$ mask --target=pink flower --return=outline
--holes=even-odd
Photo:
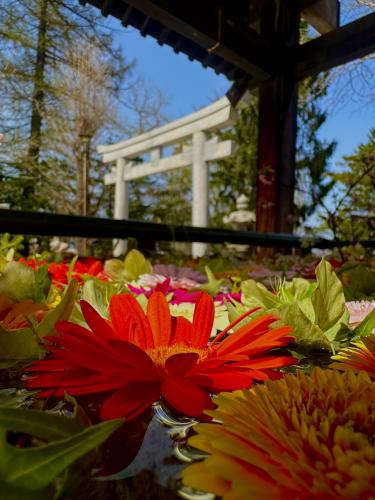
[[[132,285],[128,284],[128,288],[133,294],[138,295],[142,294],[149,298],[153,293],[157,291],[162,292],[166,296],[171,295],[169,302],[172,304],[177,304],[185,302],[195,303],[199,297],[201,292],[189,292],[184,289],[180,288],[174,289],[171,285],[170,278],[166,278],[162,283],[159,283],[154,287],[150,289],[147,289],[143,287],[136,287]]]
[[[138,284],[144,287],[148,287],[155,288],[159,284],[163,283],[166,279],[170,279],[170,287],[173,289],[182,288],[187,290],[196,289],[199,285],[199,283],[191,279],[186,277],[182,277],[166,276],[159,274],[142,274],[137,281]]]
[[[219,302],[223,305],[224,301],[229,301],[234,300],[241,303],[241,292],[236,293],[228,292],[226,293],[220,293],[216,295],[214,299],[216,301],[214,302]]]
[[[363,300],[365,301],[356,301],[346,302],[346,306],[348,310],[350,315],[349,322],[350,327],[354,328],[365,319],[365,318],[375,307],[375,301],[369,301]]]

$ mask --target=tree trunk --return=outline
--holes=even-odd
[[[91,145],[91,136],[80,136],[81,142],[81,146],[80,163],[77,170],[77,185],[76,198],[78,215],[86,216],[89,215],[89,207],[90,203],[89,196],[89,179],[90,167]],[[81,237],[77,242],[78,250],[81,255],[87,255],[87,239]]]
[[[34,73],[34,85],[32,97],[32,103],[30,129],[28,156],[29,163],[37,163],[39,160],[41,144],[41,138],[43,115],[43,110],[45,95],[44,89],[45,83],[46,50],[47,46],[47,29],[48,7],[48,0],[40,0],[38,35]]]

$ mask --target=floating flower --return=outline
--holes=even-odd
[[[40,260],[33,258],[26,259],[23,257],[22,257],[17,261],[21,263],[22,263],[35,270],[36,270],[46,264],[46,261],[44,260]]]
[[[87,257],[87,258],[78,260],[74,263],[72,271],[72,278],[76,279],[79,283],[83,283],[83,275],[96,277],[104,281],[108,281],[108,277],[104,271],[102,262],[92,257]],[[57,263],[53,262],[48,265],[48,271],[52,278],[53,284],[60,287],[64,287],[67,284],[68,280],[69,265],[65,263]]]
[[[143,295],[149,299],[154,292],[160,292],[167,296],[168,296],[168,300],[171,304],[190,303],[195,303],[200,295],[201,292],[189,292],[184,289],[176,289],[171,286],[171,283],[169,277],[161,282],[156,284],[155,288],[149,288],[139,287],[129,284],[127,285],[129,290],[136,295]]]
[[[268,382],[263,386],[257,385],[250,390],[218,395],[215,401],[219,408],[206,412],[222,424],[213,423],[199,424],[194,427],[198,434],[189,439],[189,444],[210,454],[207,458],[188,467],[183,474],[183,480],[186,485],[202,490],[212,492],[226,500],[244,500],[255,498],[264,500],[285,499],[318,499],[331,500],[354,499],[369,499],[374,497],[375,473],[375,385],[364,372],[357,376],[352,372],[343,373],[315,368],[310,376],[303,373],[285,375],[282,380]]]
[[[301,273],[301,277],[314,280],[316,277],[315,270],[318,265],[320,261],[320,258],[318,258],[308,264],[302,271]],[[333,258],[329,258],[325,257],[325,258],[333,268],[335,270],[337,270],[341,268],[343,264],[343,262]]]
[[[369,374],[371,378],[375,379],[375,335],[371,335],[367,337],[363,337],[361,341],[355,342],[350,347],[340,350],[338,354],[332,357],[332,359],[339,361],[331,365],[332,368],[336,368],[340,370],[353,370],[357,372],[361,371],[365,371]]]
[[[193,282],[197,285],[202,284],[207,282],[207,276],[204,274],[189,267],[178,267],[173,264],[156,264],[153,266],[154,272],[165,277],[175,278],[177,280],[189,280],[189,282]]]
[[[193,290],[200,286],[198,283],[188,278],[178,278],[171,276],[166,277],[166,276],[158,274],[143,274],[137,279],[137,284],[143,286],[154,288],[159,284],[164,283],[168,278],[171,289],[181,288],[185,290]]]
[[[346,302],[346,306],[349,312],[350,316],[349,321],[349,325],[354,328],[365,319],[365,318],[371,311],[375,309],[375,301],[369,301],[365,300],[363,301],[354,301]]]
[[[281,375],[271,369],[291,364],[297,361],[292,357],[268,353],[269,349],[286,346],[293,338],[289,336],[290,326],[270,329],[270,325],[278,318],[271,314],[264,315],[236,330],[234,334],[224,338],[226,334],[235,324],[230,325],[208,345],[214,318],[214,303],[207,293],[202,293],[196,305],[192,323],[182,317],[172,317],[165,296],[159,292],[154,292],[148,301],[146,315],[135,298],[128,294],[113,296],[110,303],[110,323],[101,317],[87,302],[81,301],[81,309],[90,330],[69,322],[61,322],[56,325],[58,336],[47,338],[52,344],[49,348],[52,354],[48,359],[33,363],[27,370],[34,374],[27,379],[27,387],[43,389],[38,397],[63,396],[65,391],[75,396],[99,393],[104,393],[105,400],[101,410],[101,418],[108,419],[123,417],[130,419],[141,413],[161,396],[176,411],[189,416],[201,416],[204,409],[214,407],[209,395],[221,391],[249,387],[253,380],[263,380]]]
[[[41,322],[49,311],[49,309],[46,305],[33,303],[33,300],[25,300],[16,304],[4,294],[0,294],[0,326],[6,330],[13,330],[30,327],[26,317],[32,317],[37,323]]]
[[[227,301],[229,302],[233,300],[239,302],[241,302],[242,296],[242,292],[235,293],[231,292],[226,292],[228,293],[219,293],[216,295],[214,300],[222,304],[224,304],[226,300]]]

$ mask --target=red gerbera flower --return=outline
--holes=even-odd
[[[38,260],[33,258],[27,259],[23,257],[22,257],[17,261],[21,263],[22,263],[35,270],[45,265],[47,261],[43,260]]]
[[[92,257],[88,257],[83,259],[77,260],[74,264],[72,271],[72,278],[76,279],[81,285],[83,282],[83,276],[94,276],[104,281],[108,281],[108,277],[104,271],[102,262]],[[53,262],[48,265],[48,271],[51,276],[54,285],[63,288],[67,283],[68,279],[69,265],[65,263],[59,263]]]
[[[27,388],[43,388],[38,397],[62,396],[65,391],[75,396],[97,393],[109,393],[101,409],[101,418],[108,419],[123,417],[130,419],[141,413],[162,396],[169,405],[179,412],[189,416],[200,416],[203,410],[214,406],[208,394],[249,387],[253,380],[262,380],[279,375],[271,369],[289,365],[297,361],[293,357],[264,354],[270,349],[284,346],[292,340],[290,327],[270,329],[269,325],[278,318],[270,313],[255,319],[222,340],[235,323],[230,326],[208,345],[214,318],[214,304],[209,295],[203,292],[197,302],[192,323],[182,317],[171,317],[165,296],[160,292],[156,292],[149,298],[146,315],[134,297],[128,294],[113,296],[110,303],[111,323],[101,317],[87,302],[81,300],[81,308],[90,330],[69,322],[61,322],[56,325],[59,335],[47,339],[54,344],[48,348],[53,353],[48,359],[35,362],[26,370],[34,374],[27,379]],[[235,322],[242,320],[246,313]]]

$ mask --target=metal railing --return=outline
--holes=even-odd
[[[294,248],[305,247],[327,249],[352,244],[348,241],[333,241],[322,238],[308,239],[289,234],[277,233],[259,233],[251,231],[237,231],[225,229],[185,226],[172,226],[165,224],[127,220],[117,220],[108,218],[88,217],[50,213],[17,211],[17,210],[0,209],[0,233],[4,233],[41,236],[59,236],[89,238],[99,238],[124,239],[133,237],[144,242],[166,241],[216,243],[225,243],[244,244],[253,246],[283,248]],[[375,248],[375,241],[360,242],[365,247]]]

